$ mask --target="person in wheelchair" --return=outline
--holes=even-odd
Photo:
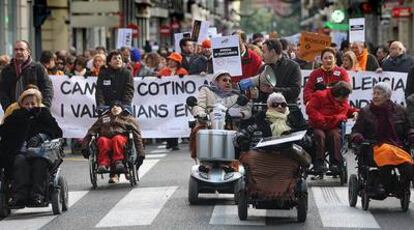
[[[331,157],[330,167],[331,171],[338,172],[344,162],[341,153],[341,131],[339,127],[340,123],[347,120],[351,115],[355,118],[357,117],[357,109],[351,108],[348,101],[348,97],[352,91],[352,85],[344,81],[339,81],[330,88],[320,91],[314,93],[306,106],[306,111],[308,115],[310,128],[313,128],[315,147],[315,159],[313,159],[315,172],[322,172],[326,171],[325,164],[325,153],[327,149]]]
[[[375,164],[378,166],[380,182],[376,185],[378,193],[384,194],[386,191],[390,193],[392,181],[391,170],[396,167],[400,174],[400,187],[405,191],[409,188],[410,182],[413,177],[413,158],[406,150],[407,144],[414,144],[414,131],[409,121],[406,109],[400,105],[391,101],[391,95],[392,91],[390,85],[384,82],[380,82],[373,87],[373,97],[371,103],[361,109],[360,113],[356,122],[352,129],[351,140],[354,143],[359,144],[367,140],[374,141],[373,154]],[[362,152],[356,154],[365,154]]]
[[[1,139],[0,143],[1,159],[2,163],[6,166],[6,175],[10,176],[12,180],[12,198],[9,205],[16,208],[22,208],[27,205],[41,205],[45,200],[45,192],[49,170],[49,162],[43,158],[30,156],[27,152],[28,148],[40,146],[44,141],[62,137],[62,131],[49,109],[42,105],[42,96],[40,91],[32,88],[25,91],[19,96],[18,103],[20,108],[15,110],[4,120],[4,124],[0,128],[0,133]]]
[[[199,122],[206,118],[209,110],[213,109],[215,104],[220,104],[227,108],[228,108],[228,115],[233,118],[238,118],[244,120],[250,118],[251,114],[251,103],[248,103],[244,106],[240,106],[236,104],[239,94],[233,90],[232,85],[231,79],[231,75],[226,71],[218,71],[213,75],[212,80],[212,85],[203,85],[200,89],[199,93],[197,97],[197,104],[192,109],[192,115],[199,119],[194,128],[192,128],[190,136],[190,144],[191,158],[196,159],[197,155],[196,148],[197,150],[196,138],[197,134],[200,129],[204,129],[208,128],[205,122]],[[232,128],[226,123],[226,129]]]
[[[93,135],[99,135],[97,139],[98,154],[97,155],[98,166],[97,171],[100,173],[107,172],[112,166],[115,172],[123,172],[125,168],[123,162],[125,155],[124,153],[126,144],[128,139],[128,132],[132,131],[135,146],[137,153],[137,169],[143,162],[145,156],[141,134],[141,132],[138,124],[134,117],[125,109],[121,102],[115,101],[108,112],[102,116],[91,126],[83,140],[82,147],[82,153],[86,159],[89,155],[87,149]]]

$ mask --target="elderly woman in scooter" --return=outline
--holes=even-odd
[[[360,113],[356,122],[352,129],[351,137],[352,142],[356,143],[360,143],[366,140],[373,140],[377,142],[373,149],[374,160],[380,170],[380,183],[377,189],[382,192],[390,191],[392,182],[390,178],[392,168],[397,167],[401,176],[400,185],[403,191],[409,192],[409,184],[413,177],[413,159],[409,153],[405,151],[406,144],[414,144],[414,130],[409,121],[406,109],[400,105],[391,101],[391,95],[392,91],[390,85],[384,82],[380,82],[373,87],[373,97],[371,103],[361,109]]]
[[[192,113],[194,117],[203,118],[207,116],[207,113],[211,112],[212,109],[219,104],[224,107],[228,109],[228,115],[234,118],[245,119],[250,118],[251,114],[251,103],[246,104],[245,106],[241,106],[236,104],[239,94],[233,90],[231,80],[231,75],[226,71],[218,71],[213,75],[212,80],[212,85],[203,85],[200,89],[199,93],[197,97],[198,102],[192,109]],[[196,148],[196,135],[198,130],[207,128],[206,124],[201,122],[197,122],[196,126],[192,130],[190,136],[190,143],[191,157],[195,159],[197,157]],[[226,129],[229,129],[229,124],[226,124]]]

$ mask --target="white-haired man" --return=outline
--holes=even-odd
[[[395,41],[390,44],[389,51],[389,58],[384,61],[382,65],[382,70],[385,71],[405,72],[408,73],[410,69],[414,66],[414,58],[406,53],[406,49],[402,43],[402,42],[398,41]]]

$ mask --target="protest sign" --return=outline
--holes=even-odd
[[[300,43],[299,54],[301,59],[310,62],[314,61],[316,56],[319,56],[322,50],[327,47],[330,47],[331,41],[331,37],[326,35],[316,33],[306,32],[302,32],[301,35],[300,39]]]
[[[116,48],[118,49],[122,47],[131,47],[132,45],[133,30],[129,28],[119,28],[118,30],[117,39],[117,43]]]
[[[238,76],[242,75],[241,61],[239,45],[239,37],[235,35],[228,36],[218,37],[212,38],[212,56],[213,68],[214,72],[221,70],[225,70],[229,72],[231,76]]]
[[[179,44],[181,40],[181,39],[186,38],[191,38],[191,33],[189,32],[184,32],[182,33],[175,33],[174,36],[175,52],[181,53],[181,49]]]
[[[153,77],[139,78],[134,78],[134,96],[132,104],[132,115],[136,118],[140,125],[142,131],[143,137],[148,138],[188,137],[190,130],[188,127],[188,119],[192,117],[190,111],[186,108],[185,103],[187,97],[192,95],[196,96],[200,86],[209,82],[212,75],[204,76],[192,75],[181,78],[176,76],[159,79]],[[54,96],[51,110],[53,115],[64,132],[64,137],[71,138],[80,138],[84,136],[89,128],[96,120],[98,116],[95,104],[96,77],[76,77],[69,78],[65,76],[51,76],[54,89]],[[350,71],[349,74],[352,80],[353,91],[349,98],[351,106],[361,108],[369,104],[372,97],[373,86],[379,82],[388,82],[392,90],[392,100],[399,104],[405,105],[404,91],[406,83],[407,73],[391,72],[376,73],[374,72],[356,72]],[[302,70],[302,87],[304,86],[309,76],[311,71],[307,70]],[[306,113],[302,101],[302,89],[299,98],[299,105],[306,118]],[[348,133],[354,122],[347,122]],[[2,112],[0,108],[0,120],[2,117]]]
[[[208,28],[208,35],[210,39],[213,37],[218,37],[217,28],[215,27],[212,27]]]
[[[354,19],[349,19],[349,39],[350,43],[355,42],[365,42],[365,18],[352,18]]]
[[[192,39],[193,41],[199,43],[197,44],[201,44],[202,41],[208,38],[209,32],[209,23],[210,22],[206,21],[195,20],[193,24],[192,33],[191,32]]]

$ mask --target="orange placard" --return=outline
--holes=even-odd
[[[303,32],[301,33],[300,42],[300,46],[299,50],[300,58],[303,60],[311,62],[314,61],[315,57],[319,55],[322,50],[327,47],[330,47],[331,41],[331,37],[327,35],[315,33],[307,32]]]

